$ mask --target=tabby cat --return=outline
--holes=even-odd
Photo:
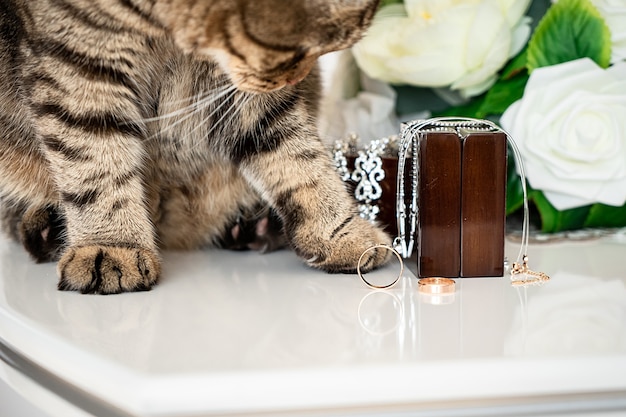
[[[0,0],[0,217],[3,228],[20,241],[37,261],[58,260],[59,289],[104,294],[151,289],[160,275],[159,248],[276,246],[273,236],[285,236],[286,243],[310,266],[331,272],[354,272],[360,254],[370,246],[390,240],[383,231],[357,216],[316,130],[316,117],[320,84],[316,60],[321,54],[353,45],[371,21],[379,0]],[[387,261],[386,251],[369,250],[361,265],[366,271]]]

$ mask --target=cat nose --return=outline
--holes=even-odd
[[[293,85],[297,84],[303,80],[308,74],[310,70],[310,68],[304,68],[290,75],[285,82],[289,85]]]

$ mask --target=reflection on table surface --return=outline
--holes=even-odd
[[[342,370],[425,365],[475,363],[479,361],[504,361],[575,358],[626,358],[626,278],[619,264],[626,248],[625,243],[608,238],[601,240],[532,246],[529,254],[532,267],[551,275],[551,280],[542,286],[512,287],[509,277],[457,279],[455,294],[430,296],[418,293],[416,279],[409,269],[392,289],[381,291],[370,290],[356,275],[330,275],[307,268],[289,250],[263,255],[253,252],[232,252],[213,250],[164,253],[163,279],[151,292],[102,296],[57,291],[55,265],[33,263],[17,244],[0,239],[0,337],[35,360],[44,358],[80,380],[80,367],[89,367],[89,360],[145,378],[173,378],[192,375],[199,376],[238,372]],[[518,244],[507,242],[507,256],[517,256]],[[392,264],[378,274],[397,275],[398,264]],[[39,339],[57,343],[46,349],[32,344]]]

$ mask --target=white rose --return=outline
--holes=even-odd
[[[532,187],[543,191],[547,198],[559,211],[598,202],[621,207],[626,201],[626,62],[619,63],[605,70],[587,58],[558,65],[535,69],[531,74],[522,98],[510,106],[501,118],[501,124],[512,136],[519,148],[525,166],[527,178]]]
[[[626,2],[623,0],[590,0],[597,9],[604,19],[611,33],[611,37],[612,43],[611,48],[611,62],[615,63],[626,59]]]
[[[394,4],[381,8],[366,36],[353,48],[355,57],[361,69],[370,77],[395,84],[407,84],[426,87],[450,87],[468,97],[485,92],[495,81],[495,74],[510,58],[518,53],[526,42],[530,34],[529,20],[523,16],[531,0],[405,0],[405,4]]]

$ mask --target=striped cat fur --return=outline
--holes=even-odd
[[[0,221],[4,230],[24,246],[37,261],[58,261],[59,289],[102,294],[147,290],[156,283],[161,272],[160,249],[213,246],[270,250],[288,244],[309,266],[332,272],[354,272],[360,254],[374,244],[387,243],[390,238],[379,228],[358,217],[317,131],[316,122],[320,84],[316,60],[321,54],[349,47],[362,36],[378,5],[375,0],[0,0]],[[370,251],[362,269],[369,270],[388,260],[386,251]]]

